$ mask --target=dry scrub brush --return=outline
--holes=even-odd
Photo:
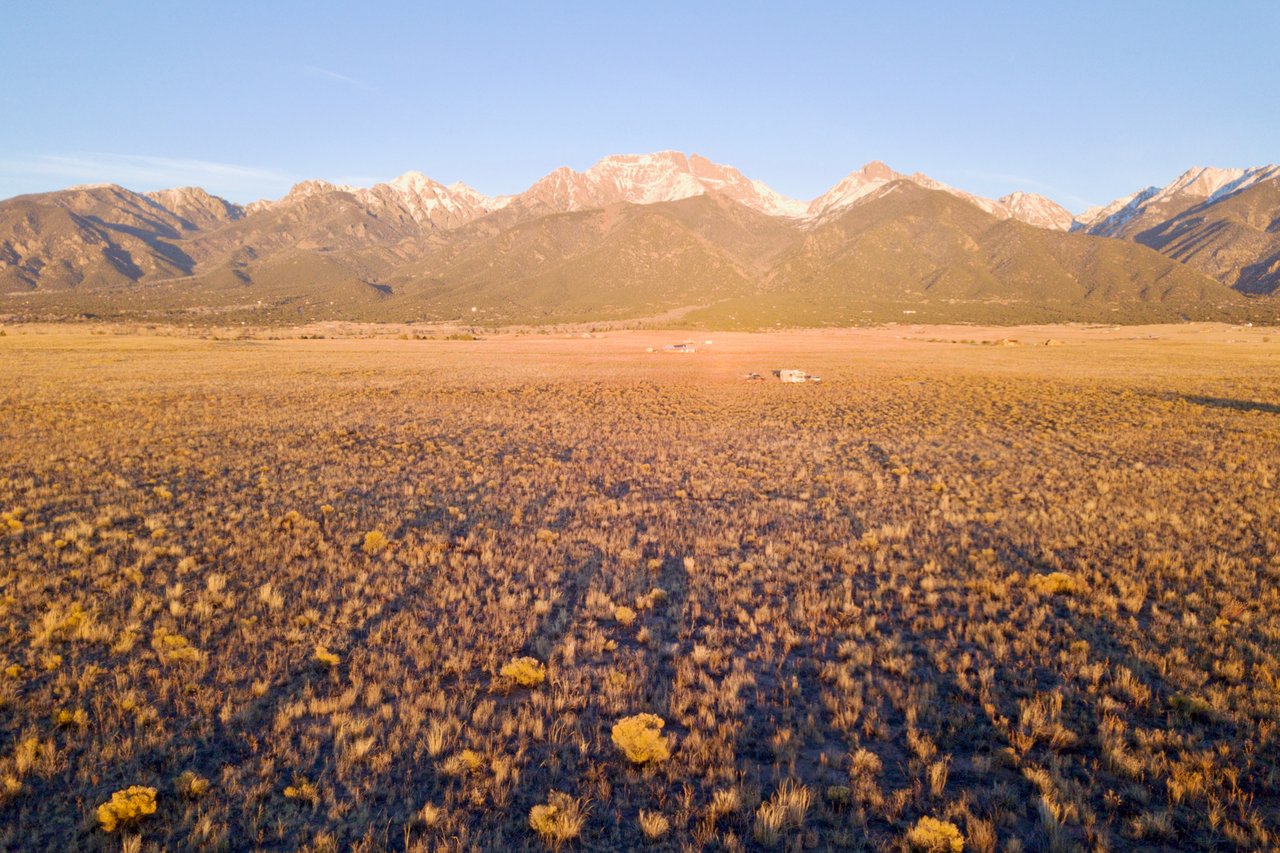
[[[1211,361],[1221,380],[1173,352],[1146,361],[1119,347],[1113,355],[1136,369],[1083,377],[1030,350],[930,349],[910,364],[845,353],[814,354],[823,386],[747,385],[635,360],[578,361],[549,373],[536,348],[489,358],[469,344],[405,342],[412,350],[246,342],[34,344],[12,335],[3,343],[16,376],[0,393],[0,847],[116,849],[94,809],[115,801],[145,845],[168,849],[446,849],[827,847],[1025,849],[1273,848],[1280,840],[1280,513],[1274,457],[1280,422],[1264,411],[1189,403],[1196,394],[1278,395],[1280,379],[1257,364]]]

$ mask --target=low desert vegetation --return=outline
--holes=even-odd
[[[953,823],[926,816],[921,818],[907,833],[906,840],[908,847],[915,853],[961,853],[964,849],[964,839],[958,828]]]
[[[667,760],[670,756],[670,743],[660,732],[665,725],[665,721],[653,714],[639,714],[621,720],[613,726],[611,736],[614,743],[621,751],[628,761],[638,765],[658,763]],[[618,682],[625,685],[625,679]]]
[[[551,847],[558,850],[567,842],[574,840],[580,835],[586,818],[584,810],[579,802],[562,792],[552,791],[547,803],[533,806],[529,816],[529,825],[539,837]]]
[[[628,339],[448,341],[229,341],[18,332],[0,342],[9,375],[0,402],[0,850],[832,850],[929,851],[1273,849],[1280,843],[1280,502],[1277,345],[1118,340],[1083,345],[1087,330],[1054,330],[1063,347],[1000,347],[833,336],[729,338],[720,354],[663,358]],[[821,386],[740,381],[741,374],[794,364],[824,376]]]
[[[134,828],[146,817],[156,813],[156,789],[143,786],[131,786],[128,788],[114,793],[109,800],[97,807],[96,814],[99,825],[104,832],[111,833],[121,829]]]
[[[523,687],[536,687],[546,679],[546,667],[534,657],[524,656],[513,660],[501,668],[500,675]]]

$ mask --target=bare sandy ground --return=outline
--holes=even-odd
[[[1157,391],[1174,378],[1206,394],[1271,403],[1280,367],[1280,328],[1208,323],[1132,326],[1070,324],[1011,327],[956,325],[898,325],[868,328],[776,331],[756,333],[673,330],[476,331],[476,340],[456,327],[325,323],[293,328],[208,330],[169,326],[32,324],[1,327],[0,353],[39,375],[42,349],[97,351],[112,359],[126,358],[129,351],[166,351],[199,366],[252,364],[252,360],[219,361],[202,356],[247,347],[292,354],[287,363],[299,369],[342,369],[353,363],[372,370],[436,371],[454,366],[460,381],[485,376],[505,382],[633,381],[716,383],[741,382],[753,372],[773,381],[771,371],[792,367],[823,378],[824,383],[859,384],[887,378],[924,381],[963,376],[1000,376],[1059,381],[1121,383]],[[689,354],[664,352],[666,345],[688,342],[695,351]]]
[[[704,350],[712,346],[768,341],[770,346],[828,346],[845,342],[850,345],[904,341],[972,343],[1014,342],[1019,345],[1042,345],[1049,341],[1072,343],[1104,341],[1166,341],[1236,343],[1267,343],[1280,336],[1280,327],[1210,323],[1190,323],[1141,325],[1049,324],[1015,326],[955,324],[901,324],[831,329],[793,329],[756,332],[654,329],[637,330],[599,329],[589,324],[545,329],[513,328],[483,329],[455,325],[383,324],[330,321],[290,327],[201,327],[134,323],[58,324],[52,323],[0,324],[0,330],[9,335],[107,335],[118,336],[281,339],[315,338],[336,339],[397,339],[405,337],[438,340],[454,335],[469,335],[486,340],[592,340],[627,341],[648,347],[690,341]]]

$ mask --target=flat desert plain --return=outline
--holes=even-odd
[[[161,329],[7,326],[0,350],[0,848],[66,850],[1072,850],[1273,849],[1280,841],[1280,331],[1226,326],[982,328],[901,326],[867,330],[741,334],[625,331],[487,335],[481,340],[419,340],[421,330],[336,327],[210,335]],[[789,367],[822,376],[822,383],[782,384],[770,372]],[[688,338],[694,354],[660,351]]]

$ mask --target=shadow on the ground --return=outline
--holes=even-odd
[[[1271,403],[1249,400],[1193,395],[1182,395],[1181,399],[1194,404],[1213,408],[1226,409],[1248,412],[1256,412],[1270,414],[1280,414],[1280,403]]]

